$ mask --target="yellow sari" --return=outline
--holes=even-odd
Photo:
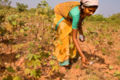
[[[60,65],[68,65],[69,64],[69,60],[70,58],[74,58],[76,55],[76,48],[73,42],[72,37],[72,23],[67,20],[63,19],[65,20],[62,20],[58,26],[56,33],[57,36],[55,41],[54,42],[55,49],[54,50],[53,54],[60,63]],[[55,14],[54,22],[54,26],[56,26],[61,18],[62,18],[62,16],[58,14]],[[66,62],[67,60],[67,64]]]

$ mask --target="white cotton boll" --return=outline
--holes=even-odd
[[[91,65],[95,62],[91,61],[90,60],[89,65]]]
[[[82,42],[84,39],[83,35],[79,35],[79,38]]]

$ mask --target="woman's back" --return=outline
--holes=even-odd
[[[68,1],[70,2],[66,2],[58,4],[54,9],[54,12],[66,18],[67,18],[70,11],[73,7],[80,5],[80,2],[74,1]]]

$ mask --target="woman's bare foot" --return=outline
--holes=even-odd
[[[61,73],[65,73],[68,69],[70,69],[71,66],[70,65],[66,65],[64,66],[60,66],[59,70]]]
[[[64,66],[60,66],[59,71],[61,73],[66,73],[66,68]]]

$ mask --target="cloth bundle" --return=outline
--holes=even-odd
[[[98,6],[99,5],[98,0],[83,0],[79,1],[81,2],[83,6]]]

